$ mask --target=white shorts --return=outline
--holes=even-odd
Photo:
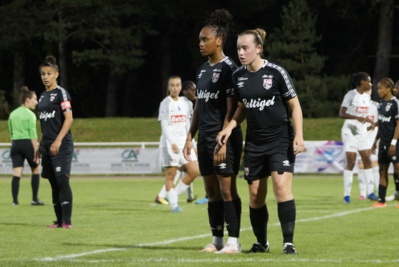
[[[367,134],[357,135],[352,135],[343,133],[342,135],[342,139],[344,146],[344,151],[347,152],[356,152],[364,150],[371,149],[371,147],[369,138]]]
[[[188,163],[189,162],[185,159],[182,151],[181,150],[179,154],[174,153],[171,148],[160,148],[160,152],[161,160],[162,167],[179,167]],[[193,161],[197,161],[197,156],[193,148],[190,155],[192,160]]]

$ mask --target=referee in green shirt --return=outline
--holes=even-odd
[[[28,162],[32,172],[31,184],[32,190],[32,198],[31,205],[45,205],[38,198],[39,180],[40,182],[39,171],[39,159],[35,157],[35,149],[38,149],[37,133],[36,128],[36,115],[32,112],[38,104],[36,93],[34,91],[30,91],[27,86],[22,86],[20,94],[20,100],[21,106],[16,109],[10,114],[8,122],[9,129],[12,142],[11,153],[10,151],[13,167],[12,189],[13,205],[18,205],[19,203],[18,198],[20,179],[22,175],[25,158]]]

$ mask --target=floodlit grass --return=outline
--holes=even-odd
[[[156,118],[91,118],[89,119],[74,119],[72,130],[73,137],[76,142],[158,142],[161,134],[161,128]],[[337,118],[321,118],[317,119],[304,119],[303,129],[305,140],[341,140],[341,128],[343,123],[343,119]],[[9,142],[9,135],[7,121],[4,120],[0,122],[0,142]],[[244,137],[245,135],[246,123],[244,120],[242,126]],[[40,126],[37,122],[37,128],[40,135]]]
[[[185,266],[317,266],[397,266],[399,259],[397,251],[397,220],[399,212],[394,203],[389,203],[388,208],[376,209],[369,208],[373,202],[357,200],[358,192],[355,182],[352,196],[354,200],[348,206],[342,203],[342,178],[338,176],[314,176],[298,175],[294,180],[294,192],[297,208],[297,221],[294,239],[299,255],[283,255],[281,231],[278,222],[276,203],[272,195],[268,195],[268,206],[270,217],[268,235],[272,251],[267,254],[248,255],[244,253],[232,255],[218,255],[198,252],[211,240],[208,222],[206,205],[186,204],[184,195],[179,198],[183,212],[179,214],[171,214],[168,206],[156,205],[153,201],[163,182],[162,178],[146,177],[103,177],[97,178],[73,177],[71,181],[74,195],[73,229],[48,229],[44,226],[54,219],[50,198],[49,184],[45,179],[41,179],[40,198],[47,203],[43,206],[30,207],[30,184],[29,177],[25,176],[21,182],[20,206],[11,206],[11,179],[3,177],[0,180],[0,266],[58,266]],[[249,222],[247,185],[244,180],[239,179],[239,189],[243,202],[242,229],[240,239],[244,252],[248,250],[255,240]],[[202,179],[195,181],[195,194],[202,197],[204,193]]]

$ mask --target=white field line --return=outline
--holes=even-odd
[[[36,259],[38,261],[45,261],[49,262],[63,260],[68,260],[75,261],[76,258],[95,254],[99,254],[104,253],[116,251],[122,251],[133,248],[142,247],[148,247],[160,245],[164,245],[188,240],[198,239],[202,238],[209,237],[209,233],[200,235],[184,237],[157,242],[140,244],[134,245],[124,248],[113,248],[103,249],[86,252],[66,255],[54,257],[48,257]],[[366,211],[374,208],[369,207],[369,208],[358,209],[349,211],[342,212],[324,216],[311,218],[306,219],[296,220],[296,223],[315,221],[345,216],[351,214]],[[252,228],[245,228],[240,230],[241,232],[245,231],[252,230]],[[158,261],[169,261],[166,259],[155,259],[155,258],[151,260]],[[279,223],[274,223],[269,226],[279,226]],[[333,261],[326,260],[321,262],[337,262]],[[301,259],[305,261],[317,261],[315,260],[311,260]],[[152,259],[146,259],[141,262],[145,262]],[[370,262],[368,261],[360,261],[363,262]],[[96,261],[89,261],[92,262],[96,262]],[[380,262],[379,260],[375,262]],[[399,262],[398,260],[394,262]],[[100,262],[104,261],[97,261]]]

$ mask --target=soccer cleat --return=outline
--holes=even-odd
[[[253,253],[264,253],[269,252],[270,248],[268,240],[266,244],[267,245],[263,245],[259,243],[258,242],[253,244],[252,248],[248,251],[248,254]]]
[[[387,207],[387,204],[386,203],[376,202],[371,206],[375,208],[380,208]]]
[[[163,198],[161,198],[157,196],[155,199],[155,202],[159,204],[165,205],[169,205],[169,202],[167,201]]]
[[[349,204],[350,202],[350,196],[344,196],[344,202],[345,204]]]
[[[297,252],[293,243],[284,243],[283,250],[283,254],[297,254]]]
[[[396,192],[390,196],[386,197],[386,201],[392,202],[390,201],[398,200],[399,202],[399,193],[398,191],[394,191]]]
[[[375,195],[373,191],[372,193],[370,193],[367,197],[367,199],[374,200],[372,201],[378,200],[378,196]]]
[[[394,207],[399,208],[399,204],[398,204]]]
[[[172,213],[178,213],[182,212],[182,209],[178,206],[170,211],[172,211]]]
[[[44,205],[44,202],[43,202],[39,200],[33,201],[32,199],[31,204],[33,206],[37,206]]]
[[[205,252],[214,253],[222,249],[223,247],[224,246],[219,246],[215,244],[209,244],[205,246],[201,251],[201,252]]]
[[[50,225],[47,225],[47,228],[61,228],[62,226],[62,224],[55,221],[54,222],[54,223]]]
[[[366,196],[362,195],[361,194],[358,198],[358,200],[362,200],[366,199]]]
[[[187,199],[187,203],[191,203],[197,200],[197,196],[194,196],[194,198],[189,198]]]
[[[15,203],[14,201],[12,205],[15,206],[19,205],[19,202],[17,200]]]
[[[201,204],[199,205],[206,204],[208,203],[208,198],[206,197],[203,198],[196,201],[195,200],[195,204]]]
[[[241,247],[239,244],[238,246],[231,244],[227,243],[229,244],[226,244],[221,250],[214,252],[217,254],[232,254],[241,252]]]
[[[62,228],[67,229],[72,229],[72,225],[71,224],[63,223],[62,224]]]

